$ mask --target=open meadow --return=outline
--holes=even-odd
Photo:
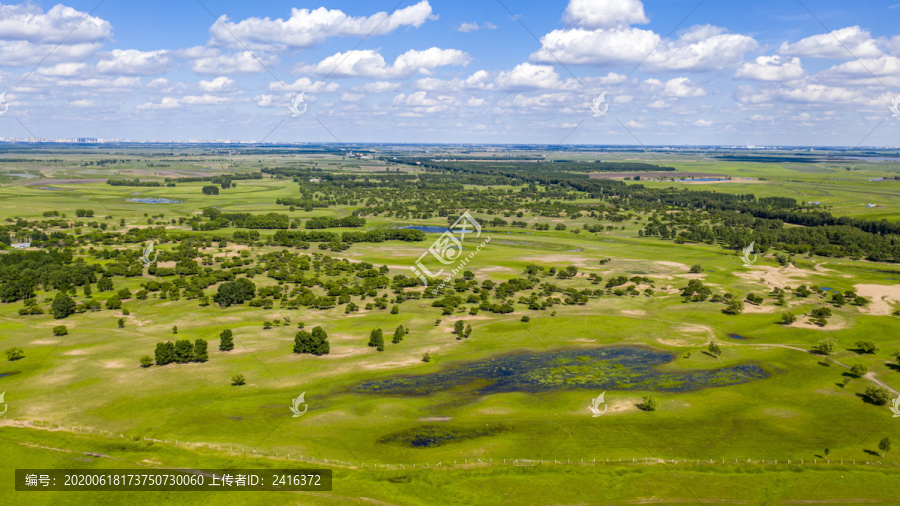
[[[447,153],[448,161],[423,152],[309,150],[287,155],[177,147],[158,152],[125,146],[95,155],[64,148],[20,155],[0,167],[0,293],[0,411],[0,446],[5,474],[17,468],[222,468],[329,468],[335,478],[332,492],[191,493],[190,503],[349,504],[553,504],[673,501],[677,502],[895,502],[900,471],[900,419],[894,416],[900,394],[900,179],[900,162],[869,161],[826,151],[812,161],[781,153],[787,161],[717,153],[553,153],[554,162],[521,163],[493,155]],[[80,492],[103,502],[186,500],[169,492]],[[29,504],[81,504],[71,493],[45,493]],[[0,503],[19,504],[23,493],[3,488]],[[680,181],[706,174],[723,181]],[[664,177],[639,176],[662,169]]]

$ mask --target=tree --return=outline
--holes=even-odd
[[[530,321],[530,317],[526,315],[525,315],[521,318],[521,322],[526,322],[526,323]]]
[[[399,314],[399,305],[393,305],[391,310],[390,313],[391,314]]]
[[[751,292],[747,295],[746,300],[755,305],[757,305],[761,304],[764,300],[764,298],[760,295]]]
[[[236,375],[232,376],[231,382],[232,386],[240,386],[245,384],[245,377],[241,374]]]
[[[194,344],[193,361],[198,362],[204,362],[208,361],[208,343],[205,339],[196,339]]]
[[[121,299],[117,295],[113,295],[107,300],[105,305],[107,309],[111,310],[116,309],[121,309],[122,307]]]
[[[315,326],[312,331],[312,335],[314,346],[313,354],[317,356],[328,354],[330,351],[330,345],[327,341],[327,333],[319,326]]]
[[[472,329],[471,325],[467,324],[463,333],[463,337],[467,338],[471,335],[472,331]]]
[[[157,365],[162,366],[166,365],[175,361],[175,345],[171,342],[160,342],[156,344],[155,357],[155,361]]]
[[[220,334],[220,338],[219,351],[231,351],[234,347],[233,334],[231,329],[224,329]]]
[[[119,318],[117,321],[118,328],[124,328],[125,324],[125,318]]]
[[[218,195],[219,193],[219,186],[213,185],[206,185],[202,187],[202,193],[206,195]]]
[[[891,442],[889,438],[885,437],[879,442],[878,447],[882,452],[882,458],[884,458],[885,453],[891,450]]]
[[[860,340],[855,343],[856,347],[863,353],[873,354],[878,353],[879,349],[874,341],[868,340]]]
[[[738,315],[742,313],[744,309],[744,304],[742,300],[734,299],[729,301],[725,309],[722,310],[723,313],[731,315]]]
[[[719,345],[717,343],[711,342],[708,346],[708,350],[710,354],[711,354],[717,358],[721,355],[721,349]]]
[[[301,330],[295,335],[293,352],[300,354],[312,354],[318,356],[330,353],[330,345],[327,341],[327,333],[320,327],[318,326],[313,328],[312,333]]]
[[[651,396],[645,396],[642,403],[639,407],[643,410],[649,412],[658,410],[659,405],[659,401],[655,397]]]
[[[53,327],[53,334],[56,336],[64,336],[68,334],[67,327],[64,325],[60,325]]]
[[[701,264],[696,264],[692,266],[691,267],[689,272],[692,273],[701,273],[703,270]]]
[[[792,313],[788,312],[789,313],[784,313],[781,318],[782,324],[787,325],[793,324],[796,320],[796,316]]]
[[[876,405],[882,406],[887,404],[890,399],[890,393],[887,389],[871,386],[866,387],[864,397],[870,402]]]
[[[173,334],[177,334],[178,333],[178,329],[176,324],[175,326],[172,327],[172,332]]]
[[[62,293],[58,293],[54,299],[51,306],[51,311],[55,319],[61,319],[67,317],[75,312],[75,303],[73,299]]]
[[[430,354],[426,352],[426,353],[423,354],[422,361],[428,363],[426,362],[430,362],[431,358]]]
[[[149,356],[145,355],[145,356],[141,357],[140,360],[141,367],[146,368],[150,367],[153,363],[153,359]]]
[[[241,278],[234,281],[222,283],[218,288],[216,293],[213,297],[213,301],[217,303],[222,307],[227,307],[234,304],[240,304],[254,297],[256,290],[255,284],[251,281],[245,278]]]
[[[868,372],[868,367],[862,364],[856,364],[851,367],[850,373],[859,378],[863,376]]]
[[[454,329],[452,333],[457,335],[461,337],[464,330],[465,324],[465,322],[461,320],[457,321],[456,321],[454,325]]]
[[[379,351],[384,351],[384,347],[383,334],[381,329],[373,329],[370,334],[370,338],[368,344],[371,347],[375,347]]]
[[[831,354],[835,352],[837,348],[837,341],[832,338],[827,338],[819,341],[813,348],[814,351],[818,353],[827,355]]]
[[[16,361],[25,358],[24,350],[17,347],[13,347],[6,350],[5,351],[8,361]]]
[[[113,289],[112,278],[104,276],[98,280],[97,284],[97,288],[99,292],[110,291]]]
[[[403,326],[399,325],[395,330],[392,340],[392,343],[397,344],[401,342],[405,335],[405,330]]]
[[[174,361],[177,363],[187,363],[193,360],[194,354],[193,346],[189,340],[184,339],[175,341],[175,352]]]

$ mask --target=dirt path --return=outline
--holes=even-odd
[[[767,344],[761,343],[757,344],[743,343],[727,343],[723,342],[722,344],[728,346],[744,346],[767,347],[777,347],[800,351],[811,355],[820,356],[812,351],[806,349],[788,345],[778,344]],[[890,391],[895,395],[900,395],[900,392],[878,379],[876,377],[875,372],[869,372],[862,377]],[[832,358],[832,362],[849,370],[852,367]]]

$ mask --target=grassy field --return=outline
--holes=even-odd
[[[896,398],[900,383],[899,350],[900,266],[857,260],[799,255],[791,267],[781,267],[769,254],[748,267],[719,245],[683,244],[638,236],[642,221],[629,220],[601,233],[572,233],[590,220],[528,216],[528,223],[551,223],[550,231],[484,226],[492,240],[467,266],[478,282],[519,278],[528,265],[579,268],[575,278],[551,281],[562,287],[593,288],[587,275],[652,277],[654,295],[607,295],[579,304],[532,310],[518,303],[510,314],[456,312],[446,316],[426,298],[404,301],[395,315],[387,307],[346,314],[342,305],[328,310],[201,306],[194,300],[125,300],[127,311],[90,311],[57,321],[51,315],[19,316],[23,302],[0,304],[0,348],[22,347],[25,359],[0,363],[0,389],[9,408],[0,424],[0,443],[7,473],[16,468],[124,468],[333,467],[334,492],[235,494],[91,493],[95,500],[119,504],[134,500],[233,503],[308,504],[548,504],[635,501],[746,502],[892,500],[900,469],[899,449],[882,456],[877,443],[886,436],[900,445],[900,423],[887,408],[863,401],[864,390],[880,381]],[[14,178],[0,186],[0,219],[41,220],[44,212],[91,208],[111,232],[163,222],[174,231],[230,239],[236,228],[197,233],[173,221],[214,205],[229,212],[288,213],[296,219],[349,216],[357,205],[291,212],[274,200],[298,195],[296,183],[268,178],[245,181],[217,196],[202,195],[199,182],[170,188],[122,187],[77,180],[158,173],[138,161],[111,169],[23,166],[6,172],[22,174],[39,167],[42,180]],[[754,364],[769,376],[726,387],[712,385],[688,391],[643,388],[640,384],[606,390],[607,413],[593,418],[587,406],[602,391],[571,386],[482,395],[478,391],[488,380],[478,377],[429,395],[399,395],[359,392],[361,382],[461,370],[471,363],[526,352],[547,354],[551,370],[556,352],[608,346],[650,347],[673,355],[658,371],[694,373]],[[893,165],[856,162],[814,164],[726,163],[703,159],[668,159],[646,159],[687,171],[721,173],[755,180],[704,185],[704,190],[817,200],[837,215],[896,219],[900,198],[895,181],[867,181],[898,169]],[[693,278],[720,292],[768,294],[775,287],[806,285],[869,294],[870,305],[835,307],[827,325],[780,324],[780,315],[788,310],[799,315],[826,303],[820,296],[790,297],[783,308],[770,298],[736,316],[723,315],[719,304],[684,302],[678,292]],[[433,239],[422,243],[360,243],[330,256],[388,266],[390,275],[405,274]],[[208,339],[209,362],[141,368],[138,361],[162,340]],[[326,329],[332,351],[323,357],[291,353],[298,322]],[[168,167],[166,173],[194,175],[211,166],[220,173],[250,171],[275,159],[251,157]],[[366,228],[446,224],[446,219],[407,220],[380,215],[367,218]],[[26,503],[80,504],[85,498],[63,493],[31,494]],[[329,158],[317,159],[334,170],[358,171],[377,164]],[[808,351],[825,337],[838,340],[837,352],[827,358]],[[245,245],[213,245],[200,254],[239,256]],[[138,290],[152,275],[116,280],[115,289]],[[218,351],[219,332],[227,328],[234,331],[235,350]],[[385,330],[385,352],[366,344],[373,328]],[[302,392],[310,409],[295,419],[288,406]],[[472,325],[472,336],[459,340],[451,332],[458,319]],[[859,354],[855,342],[868,339],[878,342],[878,354]],[[415,446],[409,436],[440,436],[446,444]],[[869,375],[842,383],[853,364],[866,364]],[[0,503],[26,501],[8,487],[0,489]],[[648,394],[661,401],[657,412],[638,409]],[[132,198],[166,198],[181,202],[166,204],[129,203]],[[388,342],[398,324],[410,329],[401,344]],[[56,291],[37,292],[39,306],[48,307]],[[252,280],[261,288],[279,283],[261,274]],[[286,249],[273,246],[254,247],[253,256]],[[706,353],[709,342],[721,344],[721,357]],[[244,374],[246,386],[231,386],[231,376]],[[66,324],[67,336],[53,336],[53,326]],[[291,321],[265,330],[263,321]],[[94,294],[102,302],[110,293]]]

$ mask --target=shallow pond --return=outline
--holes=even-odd
[[[419,230],[424,232],[427,234],[443,234],[443,233],[451,230],[449,227],[445,226],[412,225],[400,227],[396,228]],[[466,234],[467,235],[471,234],[473,237],[476,235],[474,229],[469,228]],[[484,230],[483,228],[482,233],[491,232],[490,230]],[[454,233],[458,234],[458,231],[454,231]]]
[[[580,389],[622,390],[690,391],[711,387],[734,385],[768,377],[768,373],[755,364],[745,364],[719,369],[688,372],[659,372],[656,367],[675,360],[675,356],[667,352],[634,346],[611,347],[509,355],[497,358],[455,365],[442,371],[430,374],[365,381],[352,388],[357,392],[399,395],[426,395],[468,385],[478,394],[513,392],[537,392]]]
[[[126,200],[129,202],[142,203],[157,204],[161,204],[180,203],[183,201],[169,199],[165,198],[131,198]]]

